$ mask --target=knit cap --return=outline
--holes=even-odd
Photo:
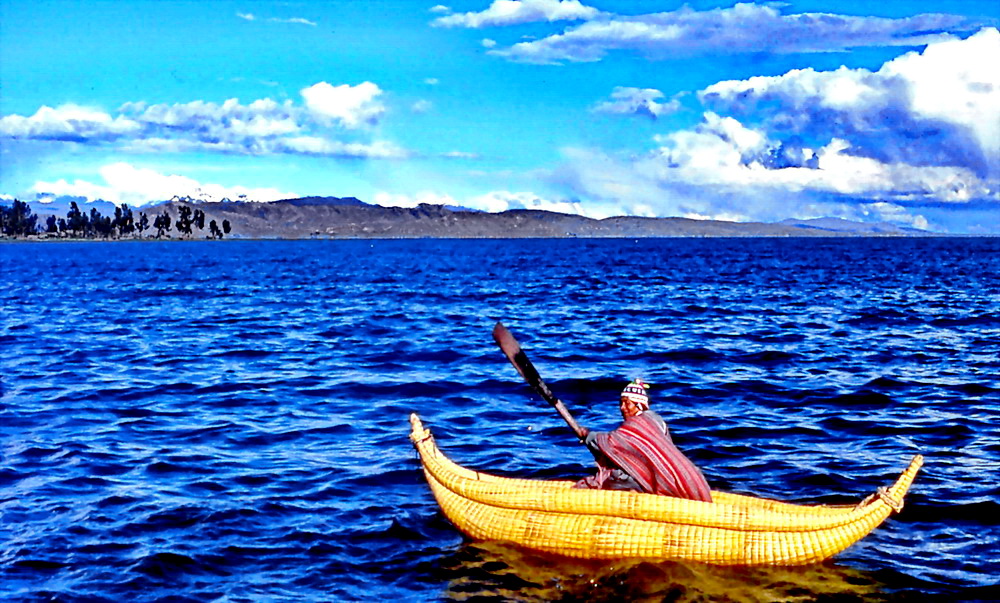
[[[621,394],[621,398],[623,401],[627,399],[635,404],[642,410],[648,410],[649,406],[649,397],[647,391],[649,385],[640,379],[635,379],[626,385]]]

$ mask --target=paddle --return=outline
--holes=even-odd
[[[586,437],[587,430],[580,426],[569,412],[561,400],[554,395],[539,374],[515,338],[502,323],[497,322],[493,330],[493,337],[511,363],[531,387],[545,400],[554,407],[581,441]]]

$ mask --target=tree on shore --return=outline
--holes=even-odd
[[[224,219],[222,225],[223,230],[226,235],[230,234],[231,229],[231,225],[228,219]]]
[[[87,230],[88,223],[86,215],[81,212],[76,202],[72,201],[67,216],[67,225],[72,232],[74,237],[78,236],[80,232],[84,234]]]
[[[9,208],[0,204],[0,233],[7,236],[16,237],[25,236],[37,233],[37,222],[38,216],[34,215],[29,206],[26,202],[15,199]]]
[[[165,232],[169,232],[171,225],[171,218],[168,212],[164,210],[162,214],[156,216],[153,223],[153,227],[157,229],[157,238],[161,238]]]
[[[194,222],[192,215],[192,211],[191,207],[184,205],[178,206],[178,217],[176,221],[175,226],[179,233],[189,235],[192,233],[192,226]]]
[[[212,219],[209,224],[210,234],[212,238],[222,238],[222,232],[219,228],[216,220]]]
[[[115,231],[114,222],[110,216],[103,216],[97,208],[91,208],[90,215],[90,236],[100,236],[106,239],[111,237]]]
[[[136,225],[140,238],[143,236],[143,232],[150,227],[148,216],[143,212],[141,212],[139,220]]]
[[[120,207],[115,207],[115,218],[113,224],[118,231],[118,236],[121,237],[127,234],[131,234],[135,229],[135,225],[133,213],[131,209],[128,205],[123,203]]]

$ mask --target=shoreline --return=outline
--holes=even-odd
[[[61,237],[0,237],[0,243],[180,243],[203,242],[222,243],[235,242],[346,241],[402,241],[425,240],[483,241],[494,240],[597,240],[656,240],[731,239],[735,240],[760,239],[787,240],[794,239],[941,239],[998,238],[1000,234],[951,234],[945,233],[905,234],[824,232],[815,234],[770,235],[716,235],[612,236],[409,236],[354,236],[274,237],[182,238],[83,238]]]

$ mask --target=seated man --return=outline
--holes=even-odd
[[[595,454],[599,469],[596,475],[581,480],[573,487],[615,490],[630,490],[702,501],[711,501],[710,489],[701,471],[674,446],[665,421],[649,408],[648,385],[638,378],[628,384],[621,394],[620,409],[625,422],[612,432],[587,432],[584,442]]]

